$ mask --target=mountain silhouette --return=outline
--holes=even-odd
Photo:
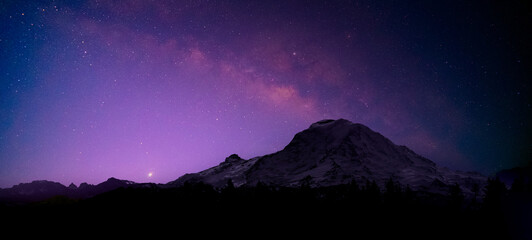
[[[74,198],[87,198],[95,196],[99,194],[114,190],[120,188],[137,186],[135,187],[143,186],[142,184],[138,184],[131,181],[117,179],[115,178],[109,178],[109,179],[96,185],[83,183],[78,187],[71,183],[68,187],[56,182],[43,180],[39,180],[28,183],[23,183],[13,186],[12,188],[0,189],[0,201],[23,202],[41,201],[59,195]]]
[[[382,189],[390,179],[413,190],[447,194],[452,186],[459,185],[465,195],[472,195],[476,188],[485,184],[486,178],[478,173],[455,171],[440,167],[428,159],[417,154],[405,146],[398,146],[382,135],[361,124],[356,124],[344,119],[324,120],[314,123],[307,129],[296,134],[289,144],[282,150],[275,153],[249,159],[243,159],[236,154],[231,155],[218,165],[200,172],[187,174],[166,184],[137,183],[130,181],[113,178],[96,185],[82,183],[79,187],[71,183],[68,187],[56,182],[46,181],[34,181],[30,183],[22,183],[6,189],[0,189],[0,200],[19,201],[37,201],[60,195],[78,199],[87,198],[119,188],[133,188],[154,187],[169,188],[182,186],[186,183],[205,183],[221,189],[230,181],[236,186],[255,186],[259,183],[287,187],[298,187],[304,184],[313,187],[324,187],[350,183],[354,181],[362,183],[374,182]]]
[[[183,229],[198,227],[224,233],[229,229],[262,230],[278,230],[278,235],[290,232],[299,236],[303,233],[315,237],[317,233],[330,237],[353,236],[361,238],[415,238],[507,239],[513,234],[516,239],[528,239],[532,193],[525,181],[513,182],[510,192],[498,179],[488,179],[477,173],[454,171],[441,167],[404,146],[398,146],[382,135],[361,124],[356,124],[344,119],[319,121],[297,134],[283,150],[246,160],[234,153],[218,165],[197,173],[186,174],[166,184],[140,183],[111,178],[97,185],[83,183],[78,186],[71,184],[67,186],[52,181],[37,181],[19,184],[7,189],[0,189],[0,210],[11,226],[4,229],[32,229],[37,226],[52,229],[62,225],[86,231],[88,225],[93,227],[106,226],[116,230],[131,229],[131,223],[140,223],[138,229],[167,229],[175,233],[176,225]],[[507,175],[516,176],[526,171],[513,169]]]
[[[475,185],[482,185],[487,179],[479,173],[455,171],[440,167],[428,159],[417,154],[405,146],[398,146],[382,135],[361,124],[356,124],[344,119],[324,120],[314,123],[307,129],[296,134],[290,143],[282,150],[275,153],[246,160],[235,154],[228,157],[219,165],[197,173],[187,174],[167,184],[173,186],[179,186],[187,182],[203,182],[218,187],[223,187],[230,179],[237,186],[253,186],[260,182],[267,184],[282,186],[299,186],[304,183],[314,187],[335,185],[348,183],[354,180],[358,182],[368,182],[375,181],[381,188],[390,179],[413,189],[439,193],[447,193],[450,186],[459,185],[465,194],[470,194]]]

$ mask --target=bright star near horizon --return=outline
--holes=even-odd
[[[487,175],[504,168],[512,168],[531,159],[532,119],[530,72],[525,64],[529,62],[532,25],[524,1],[502,1],[496,4],[471,4],[468,0],[445,5],[435,1],[421,1],[415,4],[383,4],[379,1],[364,1],[360,4],[340,0],[332,4],[322,1],[216,1],[194,4],[183,1],[160,0],[155,4],[149,1],[49,1],[28,0],[0,5],[0,189],[39,179],[55,180],[67,185],[73,182],[97,184],[113,176],[137,182],[167,183],[185,174],[216,166],[231,154],[236,153],[247,159],[268,154],[284,148],[296,134],[319,120],[343,118],[363,124],[438,164],[455,169],[480,171]]]

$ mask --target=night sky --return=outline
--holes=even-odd
[[[43,179],[69,184],[98,183],[112,177],[140,182],[169,182],[188,172],[196,172],[218,164],[234,152],[247,159],[281,150],[297,132],[304,130],[312,123],[327,118],[343,118],[366,125],[398,144],[405,145],[440,165],[460,170],[474,170],[488,175],[505,168],[527,164],[532,155],[531,61],[532,57],[532,11],[527,1],[477,1],[215,1],[25,1],[9,0],[0,2],[0,187],[8,187],[21,182]]]

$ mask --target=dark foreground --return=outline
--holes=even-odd
[[[179,235],[183,239],[186,233],[196,236],[222,235],[255,238],[267,236],[278,237],[317,237],[321,236],[346,239],[371,239],[387,237],[417,239],[525,239],[530,237],[526,224],[530,224],[530,203],[532,199],[530,192],[512,192],[494,187],[483,196],[465,198],[459,189],[451,189],[448,195],[439,195],[411,191],[389,183],[382,192],[376,185],[369,183],[360,188],[356,183],[324,188],[281,188],[262,185],[250,188],[235,188],[229,183],[225,189],[216,190],[207,184],[187,184],[179,188],[122,188],[82,201],[59,196],[40,202],[24,205],[3,204],[0,208],[3,221],[3,233],[16,232],[17,236],[48,235],[71,237],[86,236],[69,234],[125,233],[129,234],[150,233]]]

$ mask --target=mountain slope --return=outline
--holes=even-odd
[[[404,186],[408,185],[415,190],[425,190],[435,192],[445,192],[450,185],[459,184],[465,193],[469,193],[475,184],[481,185],[486,179],[480,174],[455,171],[439,167],[431,161],[421,156],[404,146],[395,145],[389,139],[361,124],[356,124],[344,119],[337,120],[324,120],[314,123],[307,129],[296,134],[291,142],[281,151],[271,154],[246,160],[242,159],[236,155],[232,155],[219,165],[198,173],[188,174],[168,184],[172,186],[181,185],[188,181],[200,181],[222,188],[230,178],[236,186],[245,185],[254,185],[259,182],[282,186],[297,186],[304,182],[308,183],[312,186],[327,186],[345,183],[355,180],[359,182],[374,181],[382,187],[387,180],[391,178]]]
[[[361,124],[356,124],[344,119],[337,120],[324,120],[314,123],[307,129],[296,134],[290,143],[282,150],[275,153],[246,160],[235,154],[228,157],[219,165],[197,173],[187,174],[165,185],[139,184],[129,181],[111,178],[97,185],[83,183],[78,187],[72,184],[67,187],[59,183],[47,181],[35,181],[31,183],[23,183],[7,189],[0,189],[0,201],[16,201],[23,202],[43,200],[54,196],[61,195],[73,198],[87,198],[122,187],[127,188],[161,187],[165,188],[180,186],[187,182],[203,182],[218,187],[224,187],[230,179],[235,186],[255,186],[258,182],[280,186],[297,186],[308,184],[313,187],[334,185],[348,183],[354,180],[362,184],[374,181],[382,187],[390,179],[412,189],[446,194],[452,185],[459,184],[465,194],[472,194],[475,185],[482,186],[486,181],[485,177],[477,173],[455,171],[440,167],[404,146],[395,145],[389,139]]]

